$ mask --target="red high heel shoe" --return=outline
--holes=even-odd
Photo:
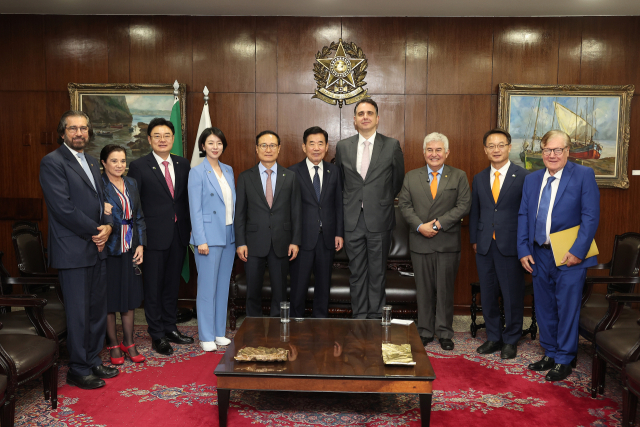
[[[130,348],[135,346],[135,343],[125,347],[123,343],[121,341],[120,348],[126,355],[128,355],[133,362],[138,363],[144,362],[146,359],[146,357],[140,354],[136,356],[131,356],[129,352]]]
[[[116,358],[110,357],[111,363],[111,364],[116,365],[120,365],[124,364],[124,355],[121,356],[123,357]],[[122,347],[118,345],[115,346],[107,347],[108,350],[117,349],[121,349],[122,351]]]

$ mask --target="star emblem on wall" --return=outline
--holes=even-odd
[[[354,88],[356,87],[353,76],[353,70],[361,64],[365,59],[349,58],[345,52],[342,41],[340,39],[334,58],[322,59],[316,59],[321,65],[329,70],[329,75],[326,82],[326,88],[328,89],[337,82],[341,83],[340,80]]]

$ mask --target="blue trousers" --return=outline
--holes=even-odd
[[[235,252],[235,245],[231,240],[233,225],[226,225],[226,246],[209,246],[209,255],[201,255],[195,250],[195,260],[198,272],[197,291],[197,299],[198,331],[200,341],[209,342],[215,341],[215,337],[224,337],[226,332],[227,308],[230,280]]]
[[[554,359],[557,364],[569,364],[577,354],[579,317],[580,311],[582,292],[586,275],[586,269],[579,266],[572,267],[567,270],[562,270],[555,266],[555,261],[551,250],[542,248],[534,244],[534,271],[533,282],[536,313],[540,332],[540,342],[545,351],[545,355]]]

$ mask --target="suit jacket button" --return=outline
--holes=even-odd
[[[212,194],[211,192],[210,196],[214,196],[213,192]]]
[[[273,213],[270,213],[271,216],[273,216]]]
[[[319,207],[320,210],[323,208]]]
[[[214,214],[216,214],[216,211],[213,211]]]
[[[496,212],[499,210],[495,209],[495,213]]]

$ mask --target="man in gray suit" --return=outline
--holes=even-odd
[[[461,240],[461,219],[469,213],[471,204],[470,189],[465,172],[444,164],[449,154],[449,146],[448,137],[439,133],[435,132],[425,136],[423,148],[427,166],[409,172],[406,176],[399,197],[399,207],[410,228],[410,242],[411,256],[415,275],[418,312],[418,328],[423,344],[426,345],[434,339],[434,334],[438,336],[442,350],[452,350],[454,346],[452,335],[454,284],[460,262]]]
[[[359,134],[338,142],[336,148],[336,165],[341,169],[343,188],[345,247],[349,259],[351,304],[354,318],[381,318],[382,308],[385,304],[385,273],[387,259],[390,247],[392,231],[395,225],[394,200],[400,190],[404,173],[404,159],[398,140],[384,136],[376,132],[379,120],[377,104],[371,99],[367,98],[358,102],[354,109],[354,125]]]
[[[245,262],[245,269],[247,280],[247,291],[246,314],[253,317],[262,316],[261,294],[265,266],[268,262],[272,293],[270,316],[280,316],[280,302],[286,301],[287,278],[290,261],[296,258],[301,242],[301,208],[300,193],[295,173],[278,164],[277,160],[280,149],[280,137],[273,131],[264,131],[256,136],[256,151],[260,162],[255,166],[241,173],[237,185],[235,223],[236,251],[240,259]]]

